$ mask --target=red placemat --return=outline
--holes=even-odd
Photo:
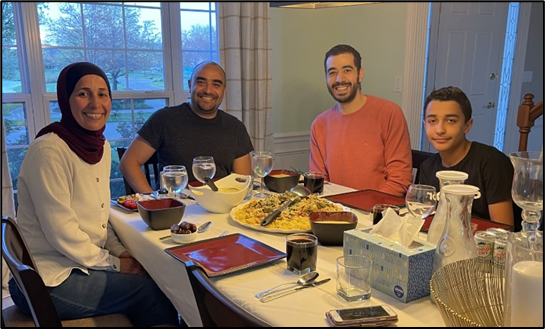
[[[474,235],[476,231],[481,231],[485,230],[490,227],[501,228],[509,231],[513,231],[513,226],[488,220],[473,217],[471,218],[472,224],[472,231]],[[424,219],[425,222],[421,229],[422,232],[427,232],[432,221],[435,215],[431,215]]]
[[[242,234],[234,234],[225,236],[196,242],[180,246],[165,249],[166,252],[176,259],[185,263],[192,262],[201,267],[209,277],[214,277],[230,273],[271,262],[285,257],[286,254],[263,243],[248,237]]]
[[[375,204],[389,204],[401,207],[405,207],[405,199],[397,196],[369,189],[367,190],[362,190],[334,195],[326,196],[324,198],[334,202],[340,203],[346,206],[363,210],[370,212]]]

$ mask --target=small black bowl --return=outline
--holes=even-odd
[[[287,170],[272,170],[268,175],[264,177],[264,182],[267,188],[270,190],[278,193],[282,193],[289,190],[298,184],[300,176],[299,174],[293,171]]]
[[[174,224],[179,223],[184,214],[186,205],[182,202],[171,198],[166,198],[164,199],[160,199],[137,201],[137,205],[138,211],[141,217],[148,226],[154,230],[161,230],[169,228]]]
[[[354,229],[356,228],[358,221],[357,215],[349,211],[340,211],[338,212],[315,212],[310,214],[310,221],[313,234],[317,236],[318,240],[321,245],[328,245],[339,246],[343,245],[344,231]]]

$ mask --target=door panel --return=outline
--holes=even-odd
[[[434,63],[428,63],[434,68],[433,85],[427,87],[428,95],[432,90],[448,86],[457,86],[465,92],[472,104],[474,123],[473,127],[466,137],[470,140],[481,142],[493,146],[496,126],[496,115],[503,55],[504,42],[509,4],[496,2],[490,3],[465,3],[438,3],[440,10],[437,27],[438,31],[435,42],[437,53]],[[434,151],[426,139],[423,143],[423,150]]]

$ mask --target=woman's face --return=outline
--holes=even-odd
[[[79,125],[85,129],[92,131],[96,131],[101,129],[105,126],[110,114],[112,105],[106,82],[98,75],[89,74],[82,77],[77,83],[69,99],[72,114]]]

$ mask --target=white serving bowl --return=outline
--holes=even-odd
[[[171,237],[174,242],[179,243],[186,243],[194,241],[196,239],[198,232],[194,232],[186,234],[182,234],[172,233],[171,231]]]
[[[253,186],[252,181],[252,177],[248,175],[241,175],[233,173],[225,177],[214,182],[220,191],[214,192],[208,185],[195,187],[195,186],[188,185],[191,195],[195,198],[196,202],[209,212],[216,213],[229,213],[231,209],[241,203],[248,193],[249,189]],[[237,189],[235,191],[225,189]]]

